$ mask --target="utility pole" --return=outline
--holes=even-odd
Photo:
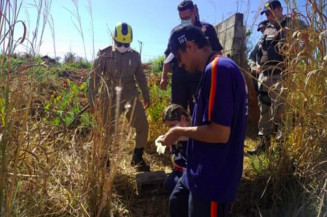
[[[142,56],[143,42],[139,40],[138,39],[139,46],[139,50],[140,56]]]

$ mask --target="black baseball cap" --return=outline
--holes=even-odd
[[[260,31],[260,29],[267,26],[269,22],[268,20],[263,20],[265,21],[260,22],[258,25],[257,31]]]
[[[178,50],[184,46],[185,46],[186,42],[188,41],[207,40],[200,28],[197,27],[192,25],[187,25],[189,26],[179,26],[177,27],[173,30],[169,40],[169,45],[170,53],[166,58],[164,62],[165,63],[169,63],[177,56]]]
[[[183,11],[188,9],[193,10],[194,8],[194,6],[193,1],[189,0],[183,0],[178,6],[178,8],[177,6],[178,11]]]
[[[265,3],[264,8],[264,10],[260,13],[261,15],[265,13],[266,12],[273,10],[279,7],[281,7],[281,5],[280,1],[276,0],[269,0],[269,1]]]

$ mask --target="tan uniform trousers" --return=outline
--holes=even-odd
[[[136,136],[135,137],[135,148],[144,148],[147,142],[149,127],[145,112],[145,111],[142,104],[137,97],[133,97],[126,99],[122,99],[119,107],[120,107],[118,116],[119,118],[122,113],[125,113],[127,119],[131,127],[135,129]],[[110,128],[110,132],[112,135],[114,129],[116,113],[116,106],[114,105],[112,107],[111,105],[110,115],[111,119]],[[113,105],[114,104],[117,102],[113,101]],[[121,126],[124,127],[126,126]]]
[[[284,100],[278,95],[282,94],[282,87],[280,83],[279,84],[280,78],[280,74],[270,75],[265,75],[264,73],[260,73],[258,80],[258,86],[259,92],[269,98],[270,106],[263,100],[259,97],[258,102],[260,110],[260,118],[258,123],[259,135],[270,135],[276,131],[276,125],[279,132],[282,127],[282,113],[284,109]]]

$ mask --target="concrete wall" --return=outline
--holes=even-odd
[[[243,23],[243,14],[239,13],[237,13],[215,26],[217,33],[221,43],[224,48],[223,52],[224,56],[227,56],[233,59],[240,67],[244,66],[246,58],[245,53],[246,49],[244,41],[245,41],[245,29]]]

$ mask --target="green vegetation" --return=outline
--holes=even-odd
[[[165,59],[165,58],[166,57],[162,56],[157,58],[153,60],[152,59],[151,67],[152,65],[151,69],[152,73],[153,73],[160,76],[162,71],[163,63]]]
[[[0,215],[5,217],[14,216],[112,216],[128,217],[138,216],[168,216],[166,207],[168,195],[152,195],[143,198],[138,195],[135,183],[135,172],[130,166],[130,154],[133,148],[133,133],[124,118],[115,126],[114,134],[108,134],[108,130],[104,123],[104,111],[99,104],[92,113],[88,108],[87,96],[87,77],[93,65],[71,53],[67,54],[63,64],[48,65],[38,56],[28,54],[20,56],[15,54],[12,49],[1,50],[0,62]],[[285,121],[283,138],[279,141],[273,140],[269,151],[253,157],[245,156],[245,170],[235,207],[236,216],[287,216],[326,217],[327,209],[327,102],[326,98],[327,74],[327,39],[325,31],[327,23],[326,16],[322,14],[317,2],[313,1],[312,13],[317,16],[306,16],[308,28],[291,34],[284,52],[288,57],[287,66],[282,83],[285,89],[282,96],[287,106],[283,116]],[[163,57],[151,61],[151,66],[147,72],[152,103],[147,112],[150,130],[146,159],[151,165],[152,170],[166,170],[170,168],[169,156],[155,154],[153,140],[167,130],[161,122],[162,110],[169,102],[170,91],[158,89]],[[12,1],[0,1],[1,11],[9,10],[0,17],[0,23],[10,22],[12,28],[21,23],[12,19],[19,13],[7,5]],[[6,37],[11,40],[0,40],[0,47],[11,47],[13,36],[10,29],[3,24],[0,39]],[[246,144],[248,149],[256,142],[247,137]],[[105,166],[106,158],[110,159],[110,173]]]

